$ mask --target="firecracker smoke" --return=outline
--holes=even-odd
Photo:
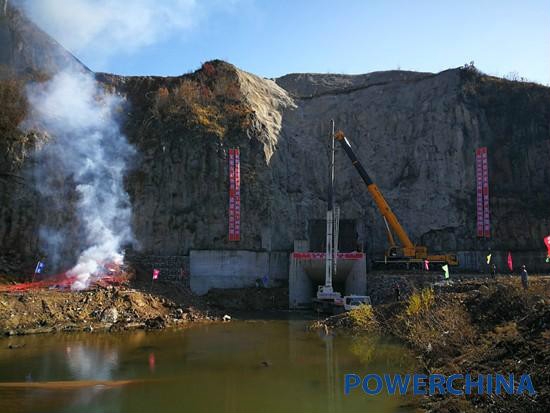
[[[28,96],[32,109],[32,122],[47,131],[51,138],[48,143],[38,150],[35,174],[39,192],[44,195],[57,193],[55,209],[59,214],[72,208],[63,195],[68,188],[59,188],[61,181],[63,186],[70,185],[77,195],[74,205],[79,223],[84,233],[78,248],[81,252],[75,266],[68,272],[68,276],[76,276],[75,289],[85,288],[94,276],[100,276],[104,264],[108,262],[121,263],[123,259],[122,245],[132,241],[130,201],[123,185],[123,180],[129,160],[135,152],[121,133],[115,115],[124,103],[120,97],[109,93],[88,73],[71,71],[66,71],[58,74],[46,83],[32,84],[28,89]],[[59,246],[64,240],[63,229],[44,227],[40,231],[43,249],[53,256],[59,253]]]

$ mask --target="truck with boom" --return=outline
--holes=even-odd
[[[341,293],[334,290],[332,281],[336,274],[337,268],[338,246],[339,220],[339,209],[336,205],[334,195],[335,167],[335,155],[334,122],[332,120],[332,133],[330,137],[331,145],[331,152],[329,170],[327,213],[325,271],[325,280],[324,285],[319,285],[317,291],[316,295],[312,300],[314,310],[318,312],[337,314],[344,311],[348,311],[364,304],[370,304],[370,297],[363,295],[349,295],[342,297]]]

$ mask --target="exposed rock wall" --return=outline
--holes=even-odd
[[[340,79],[333,74],[322,82],[323,76],[290,75],[276,81],[286,92],[272,82],[219,63],[227,72],[236,71],[244,105],[251,108],[250,122],[228,130],[223,136],[206,135],[203,129],[185,127],[180,123],[160,123],[128,133],[145,156],[136,173],[146,181],[129,180],[129,188],[135,199],[135,223],[139,241],[147,251],[186,254],[189,248],[229,248],[291,250],[293,239],[307,239],[309,220],[323,218],[325,209],[327,150],[330,118],[346,132],[365,166],[379,186],[413,240],[425,243],[434,250],[539,249],[541,239],[550,228],[548,209],[548,157],[543,155],[550,153],[550,90],[540,86],[486,77],[464,69],[449,70],[436,75],[392,72]],[[343,152],[337,154],[337,198],[343,217],[357,220],[359,237],[370,251],[380,251],[386,244],[382,221],[360,179]],[[475,238],[475,183],[474,150],[480,146],[489,146],[493,238],[488,243]],[[241,147],[242,175],[242,242],[227,243],[227,149],[233,146]],[[138,78],[128,78],[127,85],[144,81]]]
[[[314,76],[314,88],[309,85],[311,75],[289,75],[277,81],[296,96],[297,109],[288,109],[283,116],[283,127],[279,141],[287,144],[279,147],[272,165],[289,183],[282,189],[295,199],[286,209],[278,209],[283,222],[306,211],[314,211],[321,216],[323,206],[326,159],[322,147],[329,132],[329,119],[335,119],[337,126],[345,131],[366,168],[380,188],[413,240],[427,244],[433,250],[518,249],[541,249],[543,236],[550,231],[549,211],[550,89],[537,85],[507,81],[481,75],[470,69],[454,69],[435,75],[388,72],[359,76],[354,84],[339,88],[337,77],[331,76],[320,86],[322,75]],[[383,224],[357,173],[342,151],[337,155],[337,199],[344,217],[358,219],[359,233],[369,251],[378,250],[385,244]],[[486,243],[475,238],[475,179],[474,150],[480,146],[488,146],[490,175],[493,238]],[[295,158],[286,168],[276,168],[276,163]],[[301,219],[290,227],[304,226],[307,220]]]
[[[25,118],[27,111],[27,103],[24,90],[24,81],[11,78],[7,79],[0,76],[0,243],[0,255],[4,255],[4,265],[0,268],[13,269],[18,268],[15,264],[24,261],[25,256],[32,255],[37,249],[37,235],[34,231],[37,226],[38,203],[33,184],[29,178],[32,167],[31,155],[37,145],[41,143],[44,137],[33,133],[22,133],[17,127]]]
[[[54,40],[36,26],[9,2],[3,1],[0,5],[0,253],[8,263],[3,270],[13,270],[21,267],[12,263],[23,263],[23,268],[27,270],[33,265],[32,261],[39,255],[39,244],[38,227],[48,219],[54,220],[61,224],[67,224],[70,211],[64,216],[48,216],[46,200],[37,198],[35,177],[33,175],[33,154],[36,148],[47,141],[48,137],[43,131],[23,133],[23,123],[29,111],[25,93],[25,83],[31,81],[44,81],[57,72],[66,68],[88,71],[86,67]],[[55,199],[62,199],[66,191],[61,188]],[[72,250],[69,242],[65,250]]]
[[[455,119],[459,96],[460,81],[457,71],[449,71],[436,76],[405,74],[398,76],[382,73],[373,75],[363,85],[352,88],[320,90],[316,95],[297,96],[298,109],[286,111],[284,117],[281,141],[286,141],[277,153],[278,161],[287,163],[286,168],[278,168],[285,189],[295,199],[284,212],[303,217],[297,224],[305,231],[306,217],[312,210],[316,216],[321,216],[324,207],[327,157],[325,149],[328,143],[330,119],[334,119],[338,128],[344,130],[364,165],[413,239],[418,239],[427,230],[456,232],[464,222],[463,215],[466,211],[454,200],[468,195],[468,181],[474,181],[462,165],[474,156],[465,151],[462,131]],[[343,218],[357,219],[359,236],[369,251],[383,247],[386,241],[382,221],[362,181],[341,149],[336,157],[336,199],[341,208]],[[460,248],[453,237],[454,244],[446,248]],[[292,91],[299,94],[300,87]]]
[[[101,77],[128,97],[130,110],[125,126],[130,142],[138,149],[139,158],[128,178],[128,190],[132,199],[134,216],[134,230],[141,250],[156,254],[182,255],[188,253],[190,248],[209,249],[262,249],[262,226],[267,226],[271,195],[271,175],[268,158],[276,142],[276,136],[269,131],[277,128],[276,119],[271,123],[262,123],[261,118],[278,114],[275,107],[272,114],[255,114],[241,88],[240,75],[234,67],[222,62],[214,62],[191,76],[170,79]],[[243,239],[240,243],[227,243],[228,201],[228,148],[240,146],[242,182],[241,198],[243,205],[247,205],[241,228]],[[273,83],[270,88],[280,89]]]
[[[49,75],[69,67],[81,70],[88,71],[90,70],[52,38],[46,34],[30,21],[16,8],[12,6],[4,0],[0,4],[0,65],[8,66],[18,73],[41,73]]]

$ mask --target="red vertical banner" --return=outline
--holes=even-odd
[[[477,223],[477,237],[483,237],[490,238],[490,220],[489,197],[488,163],[487,147],[482,147],[477,149],[476,150],[476,193],[477,197],[476,201]]]
[[[476,188],[477,200],[476,204],[477,218],[477,237],[484,237],[483,206],[483,168],[481,152],[482,148],[477,148],[476,151]]]
[[[229,241],[234,241],[235,235],[235,179],[234,171],[235,173],[234,151],[233,149],[229,149]]]
[[[481,155],[482,159],[483,181],[483,219],[484,231],[483,236],[490,239],[490,220],[489,197],[489,190],[488,167],[488,154],[485,146]]]
[[[239,241],[240,237],[240,156],[239,149],[229,149],[229,241]]]
[[[234,234],[235,241],[240,241],[240,220],[241,214],[240,205],[241,207],[240,198],[240,151],[238,148],[234,150],[234,171],[235,179],[234,177],[235,185],[235,223],[234,228],[235,236]]]

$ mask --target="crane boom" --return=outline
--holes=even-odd
[[[344,150],[354,166],[367,186],[368,190],[376,204],[385,221],[390,246],[386,253],[384,262],[392,261],[405,262],[407,266],[411,263],[420,263],[424,260],[436,263],[443,263],[451,265],[458,265],[458,260],[456,254],[450,254],[428,255],[427,247],[413,244],[408,235],[400,223],[383,196],[377,185],[373,182],[364,168],[357,158],[349,142],[342,131],[339,131],[334,134],[334,138],[340,142]],[[392,231],[396,234],[400,241],[401,247],[396,246],[393,238]]]
[[[364,168],[357,158],[349,142],[342,131],[337,131],[334,138],[339,141],[350,160],[367,186],[367,188],[378,208],[381,213],[390,227],[395,233],[401,242],[402,246],[407,249],[412,248],[414,251],[414,245],[401,225],[380,191],[377,185],[373,182]]]

